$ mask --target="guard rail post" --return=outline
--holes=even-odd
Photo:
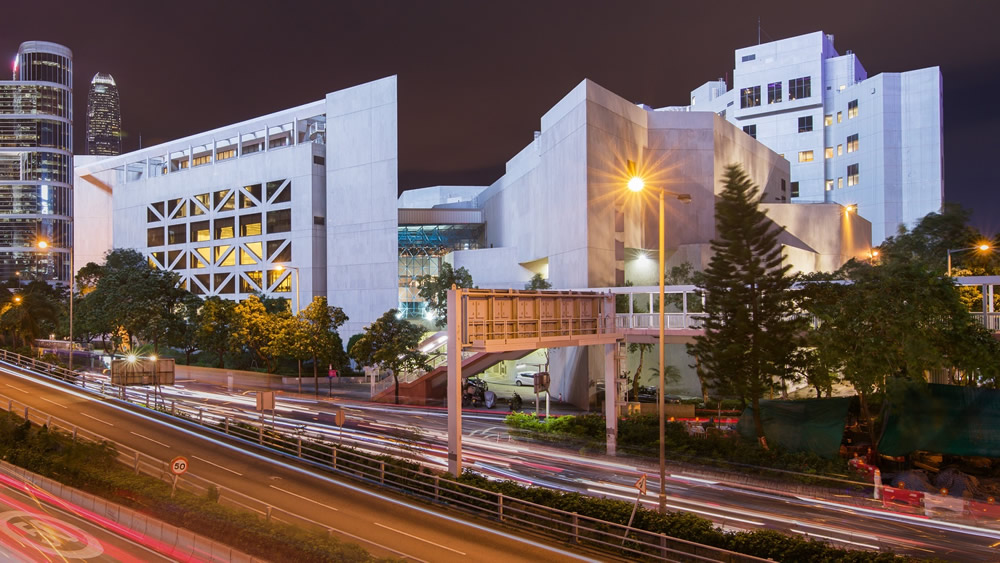
[[[659,534],[660,538],[661,556],[662,560],[667,558],[667,537],[664,533]]]
[[[502,493],[497,493],[498,518],[499,522],[503,522],[504,517],[503,512],[503,498],[504,498]]]
[[[302,458],[302,440],[301,436],[297,436],[297,457]]]
[[[579,518],[577,512],[572,512],[572,533],[570,543],[576,544],[579,543]]]
[[[140,454],[137,450],[135,453],[134,470],[135,474],[139,474]]]
[[[227,415],[225,418],[225,432],[228,436],[229,432],[229,418]]]
[[[380,462],[380,484],[384,485],[385,479],[385,462]]]
[[[440,477],[436,475],[434,477],[434,498],[435,502],[439,502],[439,485]]]
[[[333,469],[337,470],[337,457],[338,449],[335,445],[332,448],[332,465]]]

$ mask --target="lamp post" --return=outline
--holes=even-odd
[[[659,437],[659,488],[658,499],[660,512],[665,514],[666,508],[665,481],[665,446],[664,442],[665,428],[665,378],[664,374],[665,344],[665,316],[664,312],[665,290],[665,282],[664,278],[665,264],[665,196],[673,197],[684,203],[690,203],[692,199],[690,194],[684,194],[673,192],[659,188],[649,187],[657,192],[659,208],[658,235],[659,318],[659,335],[658,374],[659,391],[658,397]],[[634,192],[640,192],[646,187],[643,179],[635,175],[628,182],[628,189]]]
[[[960,252],[973,250],[986,251],[992,250],[991,249],[990,245],[984,243],[976,246],[965,248],[955,249],[951,249],[947,250],[947,273],[948,277],[952,277],[952,263],[951,256],[953,252]]]
[[[300,287],[299,280],[299,267],[281,264],[278,264],[276,269],[280,272],[289,269],[293,271],[295,287],[295,310],[292,314],[297,314],[300,309],[299,294]]]
[[[74,280],[75,276],[74,263],[74,252],[72,246],[67,249],[70,263],[69,290],[69,351],[68,368],[71,372],[73,370],[74,352],[73,325],[74,327]],[[37,244],[38,248],[46,251],[49,247],[48,242],[44,240],[40,240]]]

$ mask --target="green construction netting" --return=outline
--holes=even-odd
[[[803,452],[811,452],[826,458],[835,458],[838,454],[843,436],[847,414],[851,401],[850,397],[837,397],[788,401],[782,400],[761,400],[760,406],[765,434],[768,444],[780,446],[790,451]],[[753,408],[748,406],[740,418],[737,428],[741,435],[750,438],[756,438]]]
[[[930,384],[925,388],[909,388],[903,395],[902,404],[894,404],[887,419],[885,431],[879,443],[879,451],[887,455],[900,456],[919,450],[945,454],[967,456],[1000,457],[1000,391],[988,389],[949,385]]]

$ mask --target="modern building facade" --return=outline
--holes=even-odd
[[[668,197],[665,220],[667,268],[688,262],[701,271],[711,258],[710,240],[716,238],[715,206],[727,164],[740,164],[761,190],[762,207],[773,221],[785,229],[780,238],[785,258],[797,272],[833,271],[850,259],[870,256],[871,224],[837,203],[791,204],[789,162],[713,112],[665,112],[636,105],[586,79],[543,115],[535,139],[507,163],[505,175],[488,187],[435,187],[404,193],[400,200],[400,241],[405,236],[403,219],[423,215],[424,224],[460,226],[468,233],[483,228],[482,238],[468,237],[479,245],[445,252],[439,259],[468,269],[479,288],[522,288],[536,272],[549,280],[554,289],[584,289],[657,284],[655,253],[658,245],[658,208],[655,196],[630,192],[625,186],[633,172],[643,177],[648,185],[692,196],[689,204]],[[558,348],[550,351],[551,393],[585,407],[605,369],[602,349]],[[697,395],[697,382],[682,344],[669,344],[668,358],[693,388],[684,393]],[[419,304],[410,304],[410,310],[420,311]]]
[[[912,226],[922,216],[940,210],[944,199],[942,76],[938,66],[898,73],[882,73],[870,78],[857,56],[851,50],[842,55],[835,50],[833,36],[817,32],[736,50],[731,90],[724,79],[709,82],[691,91],[690,106],[662,108],[658,111],[711,111],[723,117],[790,161],[791,202],[833,202],[858,205],[858,214],[872,222],[872,237],[875,245],[895,234],[900,225]]]
[[[0,81],[0,277],[68,282],[70,274],[70,254],[73,243],[73,169],[72,52],[62,45],[40,41],[21,43],[16,57],[12,81]],[[44,250],[37,247],[42,240],[49,246]]]
[[[92,79],[88,96],[86,132],[87,147],[86,154],[91,155],[103,155],[112,156],[122,154],[122,128],[119,93],[115,80],[110,74],[102,73],[96,73]]]
[[[391,77],[329,94],[322,100],[118,156],[89,162],[76,167],[82,198],[111,198],[112,243],[115,248],[135,248],[145,253],[154,267],[176,271],[186,287],[196,294],[241,299],[255,293],[286,297],[304,307],[315,296],[327,296],[332,304],[342,307],[350,318],[343,330],[353,334],[398,303],[396,96],[396,78]],[[96,213],[81,217],[81,228],[100,230],[101,215]],[[108,249],[83,247],[77,254],[93,257]]]

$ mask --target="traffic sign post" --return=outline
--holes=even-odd
[[[626,540],[635,516],[640,498],[646,494],[647,490],[646,486],[647,482],[647,476],[644,472],[634,485],[637,488],[638,492],[632,512],[622,540],[622,546],[624,546]]]
[[[339,428],[338,434],[338,438],[339,442],[338,446],[342,445],[343,426],[346,420],[346,415],[343,409],[341,408],[335,411],[335,421]]]
[[[189,464],[188,460],[182,456],[177,456],[170,463],[170,469],[173,475],[173,481],[172,485],[171,498],[173,498],[175,494],[179,478],[188,470]]]

